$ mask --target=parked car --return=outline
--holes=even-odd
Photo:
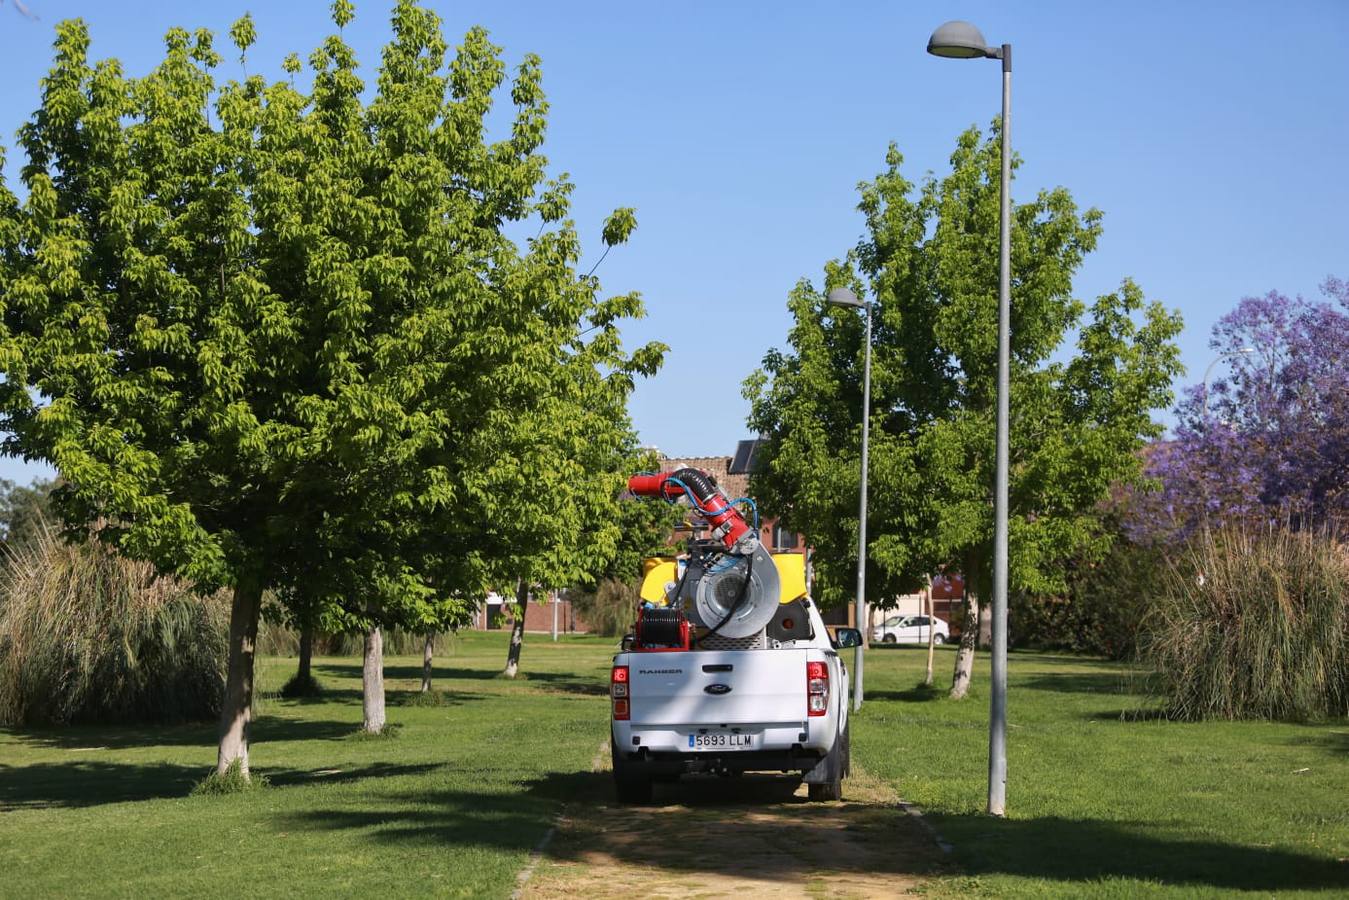
[[[948,624],[940,618],[929,619],[927,615],[896,615],[888,617],[881,625],[873,627],[871,642],[887,643],[926,644],[931,630],[933,643],[944,644],[951,638]],[[935,626],[930,626],[929,621],[935,621]]]

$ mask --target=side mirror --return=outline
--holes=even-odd
[[[624,635],[620,644],[621,652],[627,652],[631,651],[635,643],[635,635],[631,633]]]
[[[841,649],[860,646],[863,643],[861,631],[855,628],[842,627],[837,629],[836,628],[834,644],[836,648]]]

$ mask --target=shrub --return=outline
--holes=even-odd
[[[577,614],[590,628],[593,634],[610,637],[621,636],[633,627],[641,583],[631,583],[616,579],[605,579],[600,582],[595,592],[569,591],[568,597],[573,603]]]
[[[279,692],[279,696],[286,699],[293,699],[314,698],[322,696],[323,690],[321,683],[311,674],[302,675],[298,673],[290,678],[282,687]]]
[[[267,787],[270,783],[266,777],[252,772],[249,777],[244,777],[240,761],[236,759],[232,762],[224,773],[212,772],[191,789],[191,796],[216,796],[246,793]]]
[[[220,711],[229,606],[223,594],[203,599],[178,580],[156,577],[151,565],[126,559],[94,541],[69,545],[44,528],[34,540],[8,554],[0,568],[0,724],[21,725],[96,722],[173,722],[214,718]]]
[[[1274,528],[1256,531],[1229,531],[1199,535],[1168,571],[1140,639],[1140,653],[1154,665],[1172,717],[1187,719],[1216,718],[1256,718],[1302,720],[1349,715],[1349,553],[1327,534]]]
[[[1073,560],[1067,566],[1068,592],[1059,596],[1036,596],[1017,593],[1010,598],[1010,635],[1015,646],[1061,649],[1121,659],[1134,658],[1136,651],[1138,633],[1164,572],[1163,556],[1159,548],[1134,543],[1123,536],[1117,536],[1105,556],[1099,560]]]

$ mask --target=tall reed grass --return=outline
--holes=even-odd
[[[609,637],[621,636],[633,627],[640,591],[640,582],[629,582],[611,578],[602,580],[593,592],[574,590],[568,592],[568,598],[572,600],[577,613],[589,627],[593,634]]]
[[[123,558],[95,541],[70,545],[44,527],[34,540],[7,555],[0,570],[0,725],[26,725],[95,722],[171,722],[212,718],[218,714],[223,692],[223,665],[226,653],[229,607],[225,596],[200,597],[176,580],[156,577],[152,565]]]
[[[1254,531],[1225,531],[1197,536],[1167,572],[1140,636],[1140,654],[1155,667],[1171,716],[1190,720],[1209,718],[1259,718],[1300,721],[1349,716],[1349,549],[1327,533],[1276,528]]]

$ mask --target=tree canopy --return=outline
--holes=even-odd
[[[247,16],[231,29],[244,77],[216,82],[222,60],[210,31],[170,30],[163,62],[143,78],[129,78],[116,60],[88,61],[88,31],[79,20],[61,22],[40,108],[22,130],[24,201],[0,183],[0,426],[10,432],[5,451],[51,461],[64,476],[54,502],[66,521],[205,589],[235,588],[229,681],[219,766],[247,762],[246,741],[254,637],[262,589],[302,585],[309,596],[340,598],[371,616],[414,618],[498,576],[497,548],[550,542],[556,508],[523,486],[556,487],[546,472],[601,492],[609,481],[591,479],[593,458],[629,439],[624,404],[634,376],[655,371],[663,347],[624,352],[617,326],[642,311],[636,294],[602,299],[598,279],[576,273],[582,242],[568,214],[571,186],[565,175],[549,180],[541,150],[547,114],[538,57],[526,56],[508,81],[513,113],[506,137],[490,139],[489,115],[508,74],[499,49],[476,27],[451,54],[435,14],[407,0],[399,1],[372,91],[340,32],[355,16],[350,2],[332,5],[337,31],[309,56],[308,86],[298,56],[287,56],[279,81],[248,73],[255,28]],[[635,220],[622,209],[603,228],[609,246],[625,239]],[[539,230],[521,245],[510,236],[510,225],[527,221]]]
[[[948,173],[913,184],[902,172],[902,156],[891,146],[884,172],[859,187],[868,232],[846,258],[827,264],[822,286],[803,279],[788,297],[793,319],[786,350],[772,350],[745,387],[752,406],[750,425],[767,438],[753,486],[764,505],[814,542],[821,600],[835,604],[846,598],[855,572],[864,330],[856,311],[827,306],[825,292],[840,285],[874,296],[868,590],[873,603],[911,588],[946,564],[958,568],[981,594],[991,587],[998,300],[999,146],[996,130],[986,140],[972,128],[959,136]],[[1173,339],[1181,323],[1129,280],[1088,307],[1072,295],[1072,277],[1101,234],[1101,212],[1079,211],[1069,191],[1060,186],[1013,207],[1011,290],[1010,577],[1013,589],[1062,588],[1056,560],[1104,542],[1095,507],[1115,483],[1138,476],[1137,448],[1161,431],[1149,412],[1170,402],[1170,381],[1180,368]],[[1066,354],[1065,341],[1074,334],[1076,347]]]
[[[1134,536],[1143,541],[1169,543],[1203,527],[1242,524],[1341,525],[1349,521],[1349,284],[1331,277],[1323,284],[1324,301],[1291,298],[1276,291],[1243,299],[1214,325],[1209,347],[1227,371],[1208,384],[1195,384],[1177,408],[1178,423],[1173,439],[1151,448],[1147,469],[1160,490],[1131,495],[1127,521]]]

